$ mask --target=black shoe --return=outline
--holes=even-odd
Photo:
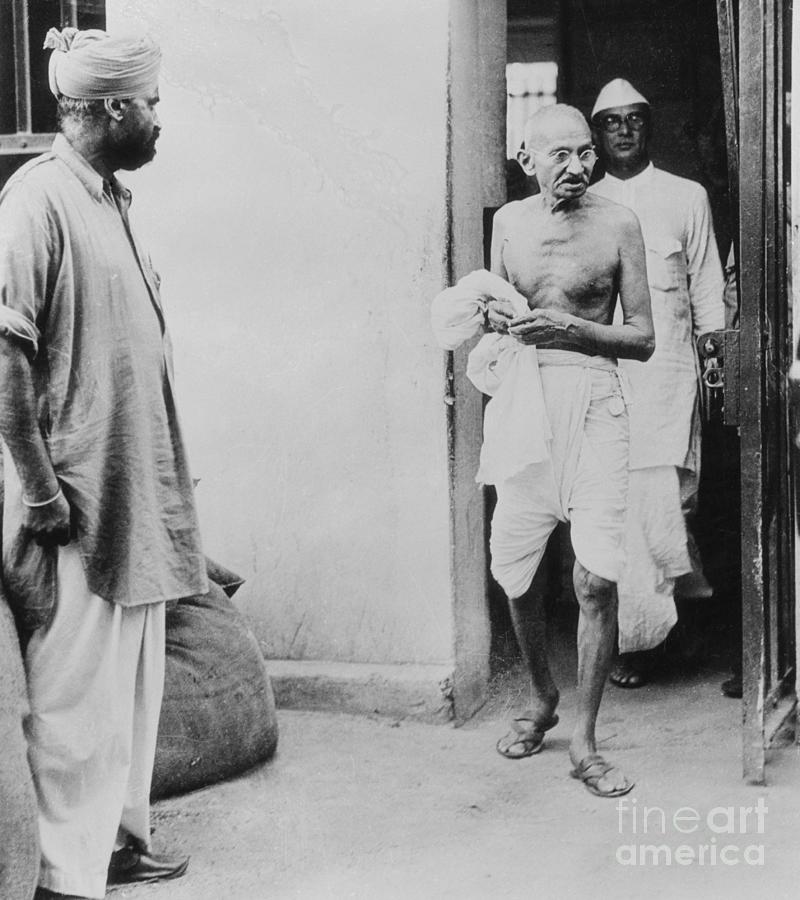
[[[64,894],[55,892],[42,887],[38,887],[34,896],[34,900],[88,900],[90,899],[80,895]]]
[[[724,696],[736,699],[741,699],[743,695],[742,675],[735,674],[721,684],[721,691]]]
[[[141,883],[179,878],[184,875],[188,867],[189,857],[172,857],[156,855],[134,845],[130,845],[112,853],[108,870],[107,883],[110,885],[132,883]]]

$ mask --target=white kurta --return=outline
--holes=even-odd
[[[672,510],[681,507],[676,478],[636,478],[637,471],[673,466],[698,473],[700,457],[700,432],[696,426],[697,374],[694,339],[705,332],[724,328],[723,278],[706,191],[698,184],[651,166],[633,178],[623,180],[607,175],[589,190],[633,210],[639,219],[644,239],[656,342],[655,352],[647,363],[619,360],[630,381],[633,401],[630,411],[630,457],[629,516],[636,517],[636,491],[640,488],[648,494],[647,502]],[[620,601],[620,649],[624,652],[651,647],[662,641],[675,619],[672,585],[675,575],[691,570],[688,549],[682,565],[680,547],[686,543],[685,525],[680,517],[666,516],[661,534],[645,528],[646,523],[630,521],[626,530],[648,534],[648,541],[628,542],[626,569],[618,585]],[[653,496],[654,485],[661,483],[665,494],[659,498]],[[683,529],[683,535],[676,535],[675,529]]]

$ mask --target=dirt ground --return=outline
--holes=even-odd
[[[459,728],[322,713],[280,711],[280,748],[271,763],[233,781],[159,803],[154,811],[155,846],[192,854],[188,875],[175,883],[119,889],[108,896],[116,900],[456,900],[592,897],[607,900],[678,898],[796,898],[800,889],[800,753],[791,740],[771,754],[766,787],[745,786],[741,777],[740,702],[722,697],[718,686],[727,673],[721,659],[711,657],[688,673],[662,672],[657,682],[634,692],[608,688],[598,729],[602,751],[638,783],[624,801],[595,798],[568,776],[567,746],[574,706],[573,656],[564,650],[557,669],[562,685],[561,724],[550,734],[542,754],[519,762],[502,759],[493,749],[513,709],[524,709],[527,692],[518,664],[495,677],[492,699],[472,721]],[[767,807],[759,819],[753,809]]]

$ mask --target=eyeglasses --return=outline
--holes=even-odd
[[[623,122],[631,129],[635,131],[641,130],[645,125],[647,121],[647,117],[645,113],[639,112],[632,112],[623,117],[617,114],[609,114],[599,117],[598,123],[602,129],[608,133],[615,133],[619,131],[622,126]]]
[[[574,154],[582,165],[590,165],[596,161],[597,155],[593,148],[587,148],[579,152],[577,151],[571,151],[564,149],[556,150],[546,154],[533,150],[532,153],[545,156],[551,164],[558,166],[566,166]]]

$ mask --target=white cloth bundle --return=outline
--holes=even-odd
[[[454,350],[480,330],[483,324],[488,301],[492,299],[505,300],[511,303],[516,315],[523,315],[530,311],[526,299],[501,277],[482,269],[471,272],[460,279],[455,286],[447,288],[434,298],[431,313],[431,323],[437,341],[444,350]]]
[[[491,397],[484,414],[484,438],[476,481],[480,483],[494,484],[511,478],[527,466],[549,459],[549,442],[552,436],[545,409],[536,346],[522,344],[511,336],[492,333],[483,337],[469,355],[466,375],[478,389]],[[512,304],[516,316],[529,313],[528,301],[505,280],[485,270],[477,270],[462,278],[456,285],[441,292],[434,300],[431,314],[433,330],[439,345],[448,350],[454,350],[482,328],[487,302],[491,299],[505,300]]]

